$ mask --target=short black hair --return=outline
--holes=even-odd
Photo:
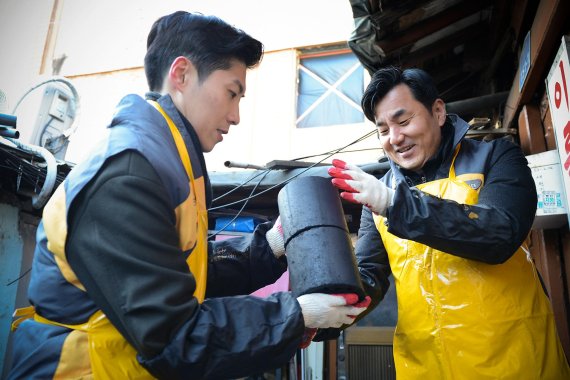
[[[215,16],[204,15],[200,13],[191,13],[183,11],[178,11],[157,19],[152,26],[147,39],[147,52],[144,60],[145,72],[150,91],[161,91],[163,84],[163,80],[173,61],[180,56],[185,56],[197,67],[199,81],[203,81],[212,72],[219,69],[230,69],[232,60],[237,60],[245,64],[246,68],[252,68],[260,62],[263,54],[263,44],[250,36],[243,31],[232,26]]]
[[[365,115],[370,121],[375,122],[375,107],[386,95],[391,89],[400,84],[404,84],[409,87],[415,99],[424,105],[431,114],[431,106],[439,96],[434,80],[428,73],[421,69],[413,68],[403,70],[400,68],[392,66],[380,69],[373,74],[372,78],[363,95],[361,103],[362,108]]]

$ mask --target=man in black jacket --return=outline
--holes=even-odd
[[[377,125],[381,147],[390,161],[391,169],[379,180],[354,166],[335,159],[329,172],[344,199],[364,205],[356,250],[361,276],[374,305],[381,300],[389,285],[388,276],[393,274],[398,298],[398,319],[394,340],[394,354],[397,376],[403,379],[459,379],[506,378],[553,379],[570,378],[568,366],[558,338],[550,304],[524,242],[533,222],[537,201],[536,188],[526,160],[519,147],[504,139],[485,142],[465,138],[469,125],[455,115],[448,115],[431,77],[420,69],[385,68],[375,73],[363,96],[362,105],[366,117]]]
[[[62,378],[137,379],[157,377],[167,379],[208,379],[235,378],[285,365],[302,343],[305,329],[337,327],[350,322],[363,310],[355,295],[306,294],[296,298],[288,291],[262,299],[247,294],[277,280],[287,268],[279,225],[261,224],[250,239],[241,238],[209,243],[207,236],[207,210],[211,202],[211,190],[203,154],[212,150],[239,120],[239,103],[246,90],[246,71],[260,62],[263,44],[216,17],[179,11],[156,20],[148,36],[145,70],[151,93],[147,100],[132,94],[122,100],[109,127],[109,135],[87,159],[74,168],[45,207],[38,233],[29,291],[30,307],[17,313],[24,316],[14,334],[13,365],[8,378]]]

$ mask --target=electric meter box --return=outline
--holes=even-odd
[[[75,118],[77,105],[72,93],[67,86],[60,83],[50,83],[45,88],[43,96],[32,135],[29,143],[33,145],[44,147],[53,154],[56,159],[64,160],[69,141],[69,135],[67,135]]]
[[[538,199],[535,221],[534,220],[533,229],[549,229],[562,227],[567,221],[567,207],[565,199],[565,192],[562,180],[560,162],[560,158],[557,150],[552,150],[532,155],[526,156],[536,186]]]

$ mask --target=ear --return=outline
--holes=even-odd
[[[192,64],[190,60],[182,56],[178,56],[172,63],[169,70],[167,78],[168,82],[170,86],[169,87],[176,90],[180,90],[187,85],[190,79],[190,75]]]
[[[438,98],[434,102],[432,106],[432,113],[437,120],[440,127],[442,127],[445,123],[446,115],[446,111],[445,104],[442,99]]]

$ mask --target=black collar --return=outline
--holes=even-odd
[[[177,111],[178,115],[180,118],[188,134],[193,145],[194,150],[199,160],[199,162],[204,179],[206,202],[206,207],[210,208],[212,201],[213,195],[211,185],[208,174],[203,151],[198,136],[190,122],[187,119],[176,107],[174,107]],[[163,95],[157,92],[147,92],[144,97],[151,100],[158,101]]]

